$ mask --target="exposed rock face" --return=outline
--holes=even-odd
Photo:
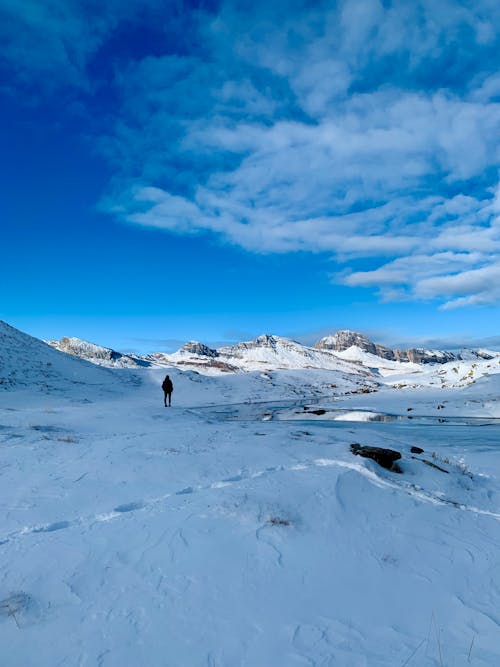
[[[395,352],[391,349],[387,347],[380,345],[376,344],[375,346],[376,350],[376,355],[382,358],[389,360],[394,360],[396,359],[395,354]]]
[[[450,352],[438,350],[429,350],[422,348],[411,348],[407,350],[394,350],[394,354],[397,361],[407,361],[420,364],[431,363],[445,363],[449,361],[453,361],[459,359],[460,357]]]
[[[231,350],[232,351],[253,349],[261,347],[267,347],[275,350],[280,344],[286,346],[292,342],[277,336],[263,334],[251,341],[243,342],[237,344],[226,348],[221,348],[225,351]]]
[[[395,349],[394,352],[394,357],[396,361],[403,362],[408,362],[409,360],[407,350]]]
[[[288,351],[297,353],[306,358],[311,357],[311,351],[307,347],[288,339],[272,335],[264,334],[251,341],[242,342],[232,346],[220,348],[218,351],[221,355],[232,357],[240,357],[245,351],[254,350],[261,348],[271,350],[277,353],[281,351]]]
[[[185,352],[189,354],[214,358],[219,356],[217,350],[211,348],[204,344],[197,341],[190,341],[184,345],[180,348],[180,352]]]
[[[372,354],[377,354],[377,346],[364,335],[348,330],[340,330],[335,335],[324,337],[313,346],[318,349],[338,351],[338,352],[343,351],[353,346],[356,346],[365,351]]]
[[[336,334],[324,337],[314,345],[316,349],[341,352],[355,346],[366,352],[391,361],[408,362],[420,364],[441,364],[451,361],[477,359],[491,359],[495,356],[486,350],[462,350],[458,353],[440,350],[420,348],[400,349],[393,349],[373,343],[369,338],[362,334],[348,330],[340,330]]]
[[[50,344],[60,350],[83,358],[91,358],[109,361],[118,359],[122,355],[109,348],[101,346],[73,337],[64,337],[57,341],[50,341]]]
[[[476,359],[489,360],[494,359],[496,355],[488,350],[480,349],[461,349],[458,357],[463,360],[472,360]]]

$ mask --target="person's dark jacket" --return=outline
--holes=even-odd
[[[164,380],[162,386],[163,391],[166,393],[171,393],[173,390],[173,384],[170,378],[167,376]]]

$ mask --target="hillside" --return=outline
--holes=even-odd
[[[10,391],[21,388],[46,393],[86,394],[88,385],[97,387],[101,390],[113,390],[116,380],[108,370],[99,368],[93,364],[58,351],[43,342],[16,329],[0,320],[0,391]]]

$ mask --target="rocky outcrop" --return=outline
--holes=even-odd
[[[368,353],[373,354],[382,358],[390,360],[395,360],[395,354],[393,350],[388,347],[374,343],[369,338],[362,334],[348,330],[340,330],[335,335],[324,337],[313,346],[317,349],[340,352],[348,349],[353,346],[355,346]]]
[[[445,363],[450,361],[454,361],[460,358],[459,356],[451,352],[436,350],[430,350],[422,348],[411,348],[407,350],[394,350],[394,354],[397,361],[401,361],[422,364],[430,363],[439,364]]]
[[[292,340],[268,334],[263,334],[251,341],[242,342],[232,346],[220,348],[218,351],[222,356],[235,357],[240,357],[246,352],[250,350],[267,349],[277,354],[284,352],[292,352],[306,358],[311,358],[311,350],[308,348]]]
[[[376,355],[382,358],[389,360],[396,360],[395,353],[393,350],[387,347],[380,345],[376,344],[375,346],[376,350]]]
[[[458,358],[462,360],[490,360],[494,359],[497,355],[489,350],[479,349],[461,349]]]
[[[218,351],[209,347],[206,345],[197,341],[189,341],[180,348],[179,352],[200,356],[214,358],[218,357],[219,355]]]
[[[50,341],[49,344],[64,352],[72,354],[83,358],[107,361],[112,361],[121,357],[122,355],[112,349],[97,345],[80,339],[75,337],[64,337],[57,341]]]
[[[336,351],[338,352],[343,351],[353,346],[356,346],[365,351],[372,354],[377,354],[377,346],[365,336],[359,333],[348,330],[341,330],[331,336],[324,337],[314,345],[315,349]]]
[[[243,350],[249,350],[259,348],[269,348],[275,350],[279,347],[290,347],[298,345],[291,341],[277,336],[267,334],[263,334],[251,341],[241,342],[235,345],[229,347],[221,348],[224,353],[237,352]]]
[[[394,357],[396,361],[401,362],[407,362],[409,361],[408,354],[407,350],[398,349],[394,349]]]
[[[394,463],[401,458],[401,453],[395,450],[371,446],[363,446],[358,443],[354,443],[350,445],[351,452],[355,455],[359,455],[363,457],[369,458],[377,462],[381,466],[394,472],[402,473],[402,471],[398,464]]]
[[[422,348],[394,349],[375,343],[363,334],[347,330],[341,330],[333,335],[327,336],[318,341],[314,346],[316,349],[337,352],[342,352],[352,347],[356,347],[367,353],[392,361],[405,362],[420,364],[443,364],[451,361],[477,359],[491,359],[495,357],[488,350],[461,350],[458,354],[448,351]]]

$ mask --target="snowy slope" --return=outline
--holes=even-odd
[[[58,351],[43,342],[17,330],[4,322],[0,320],[0,390],[11,390],[17,388],[26,388],[49,393],[53,391],[61,392],[66,391],[76,391],[88,385],[94,385],[104,388],[112,387],[117,380],[106,369],[102,369],[86,361],[78,359]]]
[[[422,365],[410,362],[403,362],[386,359],[372,353],[366,351],[357,346],[352,346],[343,351],[335,352],[336,356],[344,360],[357,362],[366,368],[368,368],[384,377],[396,374],[405,374],[410,375],[421,372],[425,369]]]
[[[497,567],[500,526],[499,463],[479,446],[467,449],[460,439],[414,430],[409,440],[399,431],[375,430],[373,425],[339,424],[334,431],[310,424],[232,418],[231,408],[205,412],[197,406],[217,396],[223,401],[266,398],[265,381],[254,374],[210,377],[174,372],[174,408],[161,408],[161,371],[144,371],[149,381],[139,388],[124,388],[121,398],[82,405],[60,404],[51,413],[34,405],[0,413],[4,471],[0,497],[5,516],[0,537],[1,589],[0,650],[5,664],[20,667],[85,664],[118,667],[213,664],[221,667],[317,664],[368,667],[400,666],[416,651],[414,665],[466,664],[472,641],[472,662],[479,667],[495,665],[500,655],[498,636],[500,592]],[[404,475],[396,475],[349,453],[350,441],[388,445],[402,451]],[[424,447],[449,473],[445,474],[411,458],[410,443]],[[9,393],[9,408],[16,407],[16,391]]]
[[[498,403],[499,375],[485,376],[462,388],[381,389],[374,393],[352,393],[359,376],[346,374],[343,387],[328,387],[328,379],[340,373],[316,368],[207,375],[170,368],[174,384],[173,408],[163,408],[161,382],[166,369],[141,369],[142,383],[126,381],[135,375],[126,369],[105,369],[68,357],[2,324],[0,343],[1,370],[32,381],[30,393],[16,379],[1,396],[0,415],[2,527],[0,533],[0,658],[8,667],[95,667],[235,666],[262,667],[313,665],[352,667],[447,667],[472,664],[481,667],[500,665],[500,568],[500,492],[499,427],[410,422],[377,423],[306,421],[279,418],[318,407],[314,398],[356,411],[372,410],[423,413],[441,397],[448,402],[437,414],[464,407],[479,414]],[[349,452],[353,442],[399,449],[403,474],[395,474]],[[90,402],[73,402],[72,373],[77,373]],[[38,387],[46,378],[47,362],[54,393],[40,394]],[[103,394],[101,384],[112,378],[116,393]],[[411,454],[414,444],[426,450],[421,455]]]
[[[262,367],[279,368],[322,368],[334,370],[354,370],[357,374],[361,370],[349,364],[343,364],[331,353],[307,347],[290,340],[276,336],[262,335],[252,341],[241,343],[234,346],[218,349],[219,355],[235,365],[239,365],[246,370],[255,370]]]
[[[406,382],[409,384],[415,383],[419,386],[426,385],[426,386],[437,385],[444,388],[448,387],[457,388],[468,386],[483,377],[500,373],[500,357],[491,360],[461,361],[449,362],[438,367],[429,368],[425,367],[420,371],[418,375],[410,377],[404,373],[398,376],[393,376],[390,383],[395,383],[400,385]]]
[[[401,388],[428,386],[450,387],[459,388],[471,384],[481,377],[500,373],[500,354],[493,352],[484,354],[489,358],[484,359],[472,354],[468,360],[457,360],[440,364],[420,364],[387,360],[367,352],[356,346],[352,346],[346,350],[334,353],[342,359],[358,362],[380,376],[379,380],[384,383]]]

